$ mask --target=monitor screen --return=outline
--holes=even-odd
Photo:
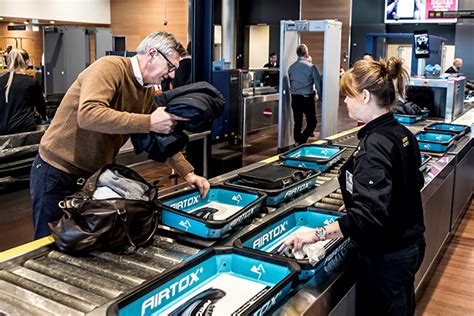
[[[430,54],[429,45],[429,38],[428,31],[424,30],[422,31],[414,31],[414,41],[415,57],[418,58],[429,58]]]
[[[404,23],[457,23],[457,18],[429,18],[429,11],[457,11],[458,7],[458,0],[385,0],[385,23],[403,24]]]

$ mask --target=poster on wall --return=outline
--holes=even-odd
[[[400,24],[407,23],[457,23],[457,18],[429,18],[429,11],[457,11],[458,7],[458,0],[385,0],[385,23],[396,23]]]

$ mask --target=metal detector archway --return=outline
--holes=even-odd
[[[296,49],[300,42],[300,33],[305,32],[324,32],[324,53],[322,73],[323,88],[322,95],[322,125],[320,137],[323,138],[335,134],[337,130],[339,99],[339,79],[341,44],[341,36],[342,22],[331,20],[310,21],[306,20],[292,21],[281,20],[280,37],[280,71],[279,104],[278,141],[278,148],[279,152],[286,150],[293,142],[293,118],[291,114],[291,96],[289,91],[288,70],[289,66],[296,60]]]

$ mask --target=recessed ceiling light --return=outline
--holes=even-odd
[[[55,24],[55,21],[51,20],[50,23],[51,24]]]
[[[0,17],[0,21],[4,20],[3,19],[3,17]]]
[[[28,21],[24,21],[24,24],[29,24],[29,21],[27,20]]]

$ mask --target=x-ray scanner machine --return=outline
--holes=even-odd
[[[290,144],[294,144],[293,135],[293,119],[291,109],[291,95],[289,89],[288,70],[289,66],[297,60],[296,49],[300,42],[300,34],[303,32],[324,32],[324,51],[322,73],[322,125],[320,139],[337,133],[337,126],[339,99],[339,80],[341,45],[341,36],[342,22],[333,20],[321,20],[315,21],[303,20],[293,21],[281,20],[280,37],[280,76],[279,99],[278,149],[280,152],[289,148]],[[306,43],[310,48],[312,43]]]

